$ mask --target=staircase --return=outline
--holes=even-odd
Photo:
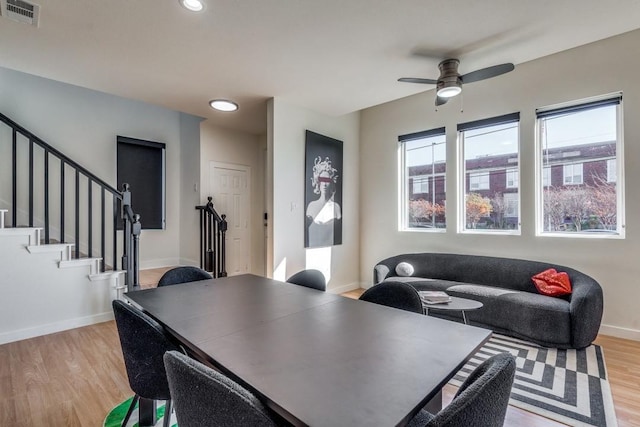
[[[111,300],[120,296],[124,290],[124,271],[100,272],[100,258],[72,258],[73,244],[40,244],[42,229],[33,227],[17,228],[4,228],[4,220],[7,210],[0,210],[0,287],[2,291],[0,306],[0,344],[34,337],[112,319]]]
[[[139,217],[131,208],[131,194],[126,184],[120,192],[65,155],[4,115],[0,115],[0,344],[60,331],[112,319],[111,299],[122,297],[123,292],[136,289],[138,285],[138,244],[141,227]]]

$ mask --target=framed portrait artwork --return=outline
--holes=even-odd
[[[325,247],[342,244],[342,208],[343,150],[343,142],[308,130],[305,136],[305,231],[304,236],[305,248]]]

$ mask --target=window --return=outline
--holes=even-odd
[[[458,125],[458,132],[461,156],[461,183],[463,187],[459,204],[461,211],[459,230],[463,231],[502,232],[506,231],[519,232],[518,192],[519,174],[519,113],[507,115]]]
[[[583,184],[583,166],[582,162],[577,164],[565,164],[563,167],[563,181],[564,185],[576,185]]]
[[[617,178],[616,169],[616,160],[614,159],[611,159],[607,160],[607,182],[616,182]]]
[[[416,176],[412,178],[413,182],[413,191],[412,191],[414,195],[416,194],[429,193],[429,177],[427,176]]]
[[[490,172],[486,171],[484,172],[474,172],[469,174],[469,188],[472,190],[490,190]]]
[[[623,236],[623,199],[621,166],[622,162],[621,93],[577,103],[567,104],[537,110],[538,142],[538,166],[542,176],[538,199],[537,230],[538,234],[597,236]],[[551,170],[562,171],[562,182],[559,175],[553,186]]]
[[[446,227],[446,214],[445,210],[446,196],[445,180],[446,170],[446,150],[445,127],[432,130],[399,136],[401,163],[401,193],[400,214],[401,222],[399,227],[403,230],[423,230],[444,231]]]
[[[551,174],[551,167],[546,166],[548,167],[543,167],[542,175],[543,187],[547,187],[552,185]]]
[[[518,188],[518,170],[516,169],[510,169],[506,171],[506,188]]]
[[[513,217],[517,218],[519,214],[518,209],[518,193],[504,193],[504,199],[505,211],[504,216],[509,218]]]
[[[165,207],[166,195],[166,156],[165,151],[166,145],[162,143],[137,139],[123,136],[117,136],[117,186],[121,189],[124,183],[128,183],[132,191],[132,207],[136,213],[141,214],[142,229],[165,229],[166,223]],[[123,229],[122,219],[118,218],[118,229]]]

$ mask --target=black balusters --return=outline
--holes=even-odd
[[[101,247],[100,251],[101,263],[101,271],[105,271],[106,234],[105,227],[105,189],[101,187],[101,234],[100,232],[101,240]]]
[[[29,138],[29,196],[28,194],[29,200],[29,210],[28,215],[29,219],[28,221],[29,227],[33,227],[34,209],[34,202],[33,198],[34,196],[33,192],[34,188],[34,181],[33,176],[34,172],[33,155],[33,140]]]
[[[60,161],[60,184],[61,182],[60,189],[60,242],[63,243],[65,242],[65,163],[62,158]]]
[[[18,226],[17,225],[17,132],[15,128],[12,131],[12,222],[14,227]]]
[[[50,244],[50,232],[49,209],[49,153],[45,148],[44,153],[44,218],[45,240],[45,244]]]
[[[92,210],[93,205],[92,192],[92,180],[88,177],[88,207],[87,205],[88,213],[88,258],[92,258],[93,249],[92,246],[93,239],[92,224],[93,213]]]
[[[68,200],[76,203],[73,209],[74,219],[74,240],[75,249],[72,255],[77,259],[81,256],[80,247],[87,247],[88,256],[93,257],[95,239],[100,239],[99,246],[101,259],[100,270],[104,272],[107,265],[105,257],[107,250],[107,227],[106,196],[111,195],[113,208],[112,258],[111,263],[114,270],[118,270],[118,218],[122,216],[125,226],[122,252],[124,261],[122,266],[127,272],[127,286],[129,290],[138,285],[139,253],[139,237],[141,230],[140,216],[134,213],[130,204],[131,197],[128,185],[120,192],[64,154],[4,115],[0,113],[0,121],[10,127],[12,131],[11,147],[12,151],[11,165],[12,169],[12,193],[11,202],[12,226],[17,227],[25,224],[19,224],[18,215],[21,201],[18,197],[20,180],[27,180],[28,192],[27,198],[28,210],[28,226],[33,227],[35,222],[44,222],[44,239],[47,244],[51,242],[51,217],[60,212],[60,242],[65,242],[66,214],[66,204]],[[60,168],[59,208],[51,206],[51,190],[57,191],[50,180],[52,156],[59,160]],[[36,213],[34,204],[35,176],[42,172],[44,188],[42,198],[39,193],[37,201],[44,200],[43,212]],[[74,174],[75,188],[74,196],[67,197],[65,170],[68,166]],[[36,145],[44,151],[44,161],[35,165],[34,160],[34,149]],[[23,142],[28,144],[28,159],[23,159],[18,156],[18,148]],[[87,204],[81,203],[81,180],[87,183]],[[93,209],[95,192],[100,190],[100,215]],[[87,222],[87,237],[81,235],[80,222],[86,218]],[[100,233],[93,231],[95,221],[100,221]],[[94,185],[98,186],[97,191],[92,190]],[[121,202],[122,212],[118,203]],[[22,165],[23,172],[19,173]]]
[[[80,258],[80,196],[80,178],[79,171],[80,170],[76,169],[75,174],[75,257],[76,259]]]
[[[199,238],[200,244],[200,267],[211,273],[215,277],[225,277],[227,274],[225,267],[226,260],[225,255],[226,251],[225,236],[227,229],[226,215],[219,216],[213,206],[212,197],[208,197],[208,204],[194,207],[200,211],[200,234]]]

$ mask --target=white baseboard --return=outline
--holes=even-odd
[[[610,325],[601,324],[599,331],[599,334],[637,341],[640,341],[640,330],[638,330]]]
[[[0,345],[8,343],[36,337],[41,336],[76,328],[93,324],[100,323],[114,319],[112,311],[99,314],[77,318],[69,319],[49,324],[41,325],[35,327],[22,329],[20,330],[0,333]]]
[[[354,282],[349,284],[337,287],[334,287],[327,289],[327,292],[335,294],[339,294],[357,289],[361,287],[361,283],[357,282]]]

